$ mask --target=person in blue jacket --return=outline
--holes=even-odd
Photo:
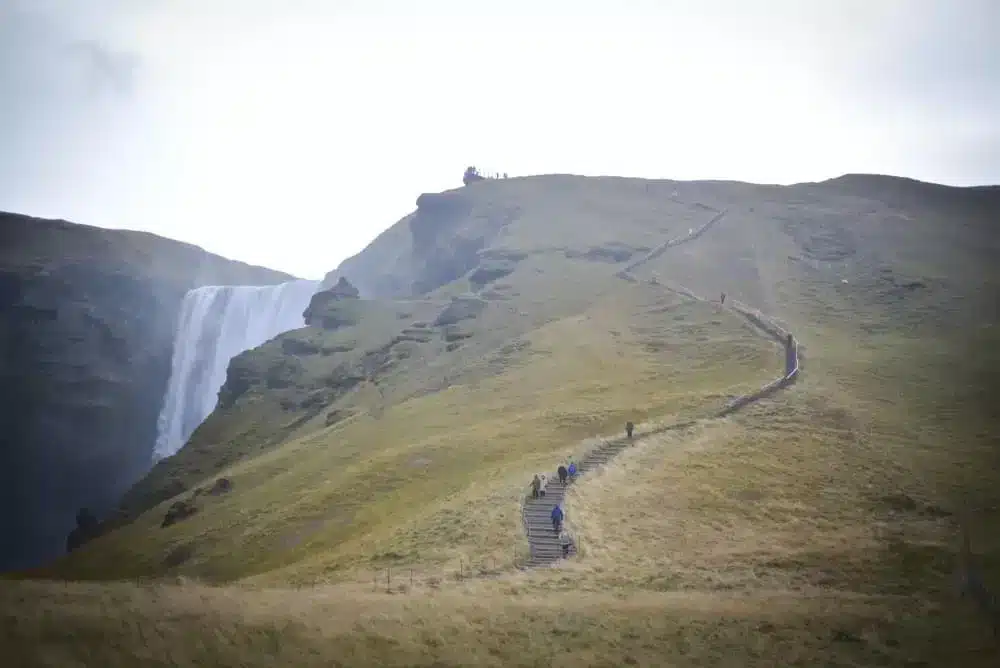
[[[551,518],[554,529],[556,533],[559,533],[564,516],[563,512],[560,506],[556,504],[551,512]]]
[[[568,474],[571,480],[576,476],[577,472],[577,468],[575,462],[570,462],[568,469]]]

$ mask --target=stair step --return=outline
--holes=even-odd
[[[532,544],[531,551],[537,555],[553,555],[562,553],[562,546],[554,544],[542,545],[538,545]],[[573,551],[573,547],[571,544],[571,552]]]

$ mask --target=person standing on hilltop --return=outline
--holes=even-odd
[[[627,421],[625,426],[627,437],[630,441],[633,436],[634,425],[632,421]]]
[[[721,293],[720,304],[724,305],[726,297],[726,293],[724,292]]]

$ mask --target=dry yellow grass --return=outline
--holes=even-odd
[[[425,348],[391,377],[384,395],[365,390],[344,400],[357,414],[330,428],[318,418],[288,433],[286,441],[224,470],[235,490],[169,530],[157,528],[166,503],[79,551],[44,575],[84,578],[183,576],[230,585],[3,582],[0,591],[1,639],[22,665],[143,665],[654,666],[996,666],[1000,649],[974,606],[956,599],[952,571],[959,542],[955,510],[998,504],[996,426],[987,414],[1000,347],[995,326],[949,330],[974,318],[949,298],[969,276],[999,284],[985,260],[962,249],[933,215],[898,226],[893,213],[858,198],[824,199],[811,190],[786,191],[735,184],[666,184],[554,177],[468,189],[490,201],[539,205],[508,229],[504,245],[535,252],[505,279],[510,296],[475,320],[469,346],[450,356]],[[705,417],[726,399],[772,379],[782,369],[782,352],[729,311],[683,300],[645,283],[625,285],[604,265],[557,258],[568,238],[583,248],[616,239],[648,247],[703,220],[706,210],[680,202],[685,199],[733,211],[730,217],[691,245],[672,250],[643,270],[712,296],[723,290],[780,318],[804,344],[805,374],[794,387],[727,419],[700,419],[691,428],[644,437],[603,471],[580,480],[567,497],[568,519],[580,542],[580,557],[551,568],[519,574],[510,569],[522,537],[517,503],[532,472],[555,465],[634,418],[643,434],[654,423]],[[996,515],[979,514],[974,534],[990,586],[1000,590]],[[901,297],[884,285],[885,268],[932,285]],[[191,555],[177,567],[164,565],[165,556],[186,545]],[[809,254],[833,246],[832,270]],[[371,575],[391,568],[391,595]],[[464,279],[445,287],[436,297],[469,289]],[[929,258],[919,234],[949,258]],[[241,421],[235,414],[219,417],[220,433]]]
[[[748,666],[992,665],[994,646],[984,644],[972,625],[955,627],[954,645],[964,649],[935,646],[923,632],[946,611],[920,600],[810,589],[793,591],[632,593],[626,594],[569,591],[539,595],[516,593],[517,583],[499,583],[419,596],[374,594],[360,587],[254,590],[187,585],[69,584],[58,586],[18,583],[0,588],[0,609],[19,611],[0,623],[0,637],[7,665],[44,668],[152,666],[429,666]]]

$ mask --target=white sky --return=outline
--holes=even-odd
[[[849,172],[889,173],[957,185],[1000,183],[1000,19],[1000,0],[794,0],[420,1],[362,0],[0,0],[0,210],[156,232],[230,257],[318,279],[409,211],[420,193],[456,187],[466,165],[517,175],[560,172],[683,179],[718,178],[777,183],[818,180]]]

